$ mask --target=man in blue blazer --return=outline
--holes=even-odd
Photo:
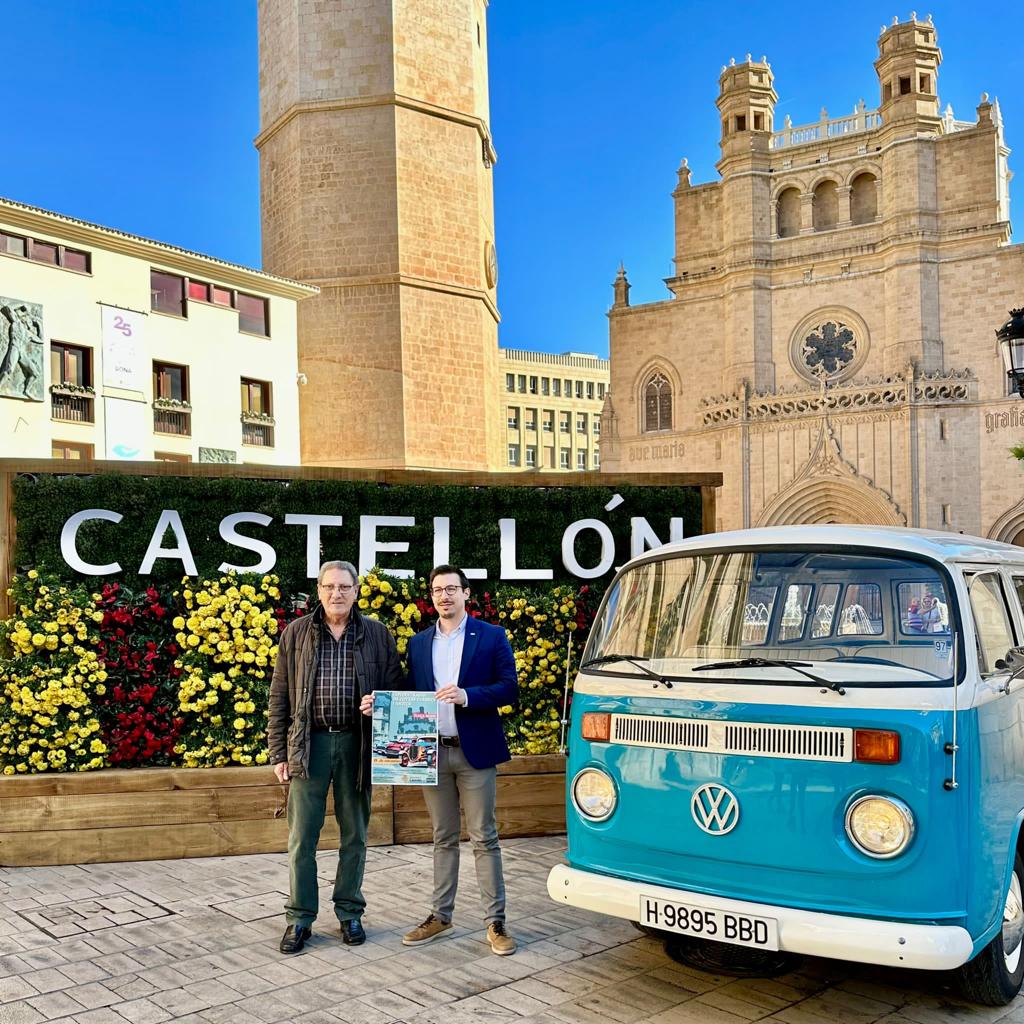
[[[430,593],[439,617],[435,627],[420,632],[410,640],[408,648],[410,682],[415,690],[435,691],[438,703],[438,785],[422,788],[433,826],[434,854],[434,884],[432,911],[424,922],[403,936],[404,945],[419,946],[451,931],[459,869],[460,803],[474,850],[476,875],[484,906],[488,943],[498,956],[514,953],[517,945],[505,929],[505,891],[495,811],[497,764],[511,759],[497,708],[516,704],[518,697],[518,682],[514,656],[504,629],[468,616],[465,605],[470,593],[467,576],[457,566],[439,565],[430,574]]]

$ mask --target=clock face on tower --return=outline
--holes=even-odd
[[[485,275],[488,287],[493,289],[496,286],[498,278],[498,267],[496,249],[492,242],[486,241],[484,249],[484,261]]]

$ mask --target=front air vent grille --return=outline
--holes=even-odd
[[[809,726],[673,718],[666,716],[615,714],[612,718],[611,742],[625,745],[733,755],[838,762],[849,762],[853,760],[852,729]]]
[[[694,720],[678,719],[663,717],[631,715],[617,715],[616,720],[616,730],[613,740],[634,745],[669,747],[683,749],[706,749],[708,741],[708,723]]]

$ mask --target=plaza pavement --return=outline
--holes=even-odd
[[[471,849],[463,847],[461,891],[454,936],[414,950],[401,946],[401,933],[426,916],[431,871],[430,846],[381,847],[369,850],[366,877],[368,943],[346,948],[328,906],[303,954],[283,957],[276,948],[284,927],[281,909],[288,868],[282,855],[0,870],[0,1023],[152,1024],[173,1019],[191,1024],[294,1021],[306,1024],[476,1024],[742,1024],[752,1020],[800,1024],[935,1024],[951,1022],[1024,1022],[1024,998],[997,1010],[964,1004],[944,977],[807,958],[795,972],[775,979],[738,980],[683,968],[666,957],[660,943],[641,935],[627,923],[552,904],[545,892],[546,873],[562,856],[562,838],[505,840],[504,844],[511,931],[522,943],[516,956],[490,955],[476,899]],[[319,854],[322,895],[330,890],[336,853]]]

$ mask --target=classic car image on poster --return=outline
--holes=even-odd
[[[373,785],[402,785],[437,786],[437,703],[433,695],[415,691],[375,691],[373,705],[373,746],[371,760],[371,776]]]
[[[126,858],[166,858],[282,850],[286,844],[285,789],[274,780],[266,749],[267,694],[280,634],[292,620],[313,610],[317,567],[323,559],[352,559],[361,574],[357,608],[388,626],[404,659],[410,637],[437,622],[425,579],[434,563],[460,562],[470,576],[469,614],[505,628],[516,657],[520,700],[502,716],[513,759],[498,770],[498,815],[502,835],[543,835],[564,830],[564,759],[558,747],[566,687],[571,684],[600,597],[617,567],[634,553],[713,528],[717,475],[653,476],[454,474],[129,462],[0,461],[0,775],[0,864],[84,863]],[[430,831],[419,786],[375,786],[370,842],[425,842]],[[414,751],[417,771],[425,770],[430,751],[422,743]],[[330,812],[321,842],[338,840]]]

